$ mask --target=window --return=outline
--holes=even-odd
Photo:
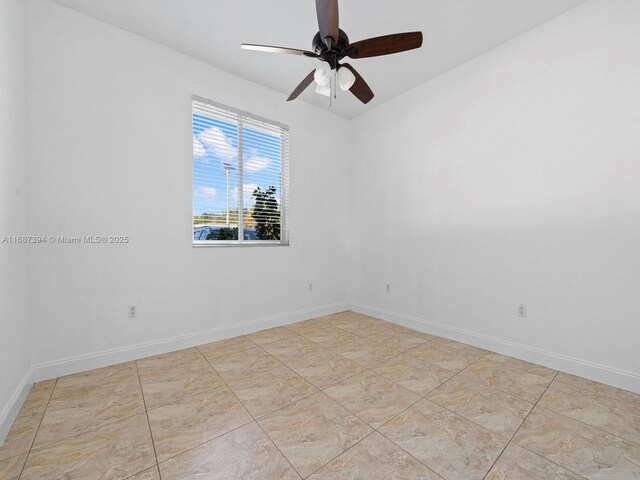
[[[211,245],[288,245],[288,160],[289,128],[285,125],[225,106],[194,96],[192,120],[193,144],[193,243],[198,246]]]

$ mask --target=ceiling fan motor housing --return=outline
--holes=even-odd
[[[330,50],[321,37],[319,31],[314,37],[312,45],[312,50],[318,55],[321,60],[329,63],[332,69],[338,68],[339,64],[338,62],[344,58],[348,54],[349,39],[346,33],[341,28],[339,31],[339,38],[337,44],[332,44]]]

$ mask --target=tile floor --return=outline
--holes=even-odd
[[[206,345],[35,384],[4,444],[0,446],[0,480],[66,479],[199,480],[367,479],[498,480],[640,479],[640,396],[632,393],[446,339],[435,337],[349,311]]]

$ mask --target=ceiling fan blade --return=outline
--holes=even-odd
[[[366,39],[349,45],[347,55],[352,58],[356,59],[372,57],[393,54],[422,47],[423,41],[423,36],[422,32],[407,32]]]
[[[317,58],[319,56],[313,52],[308,51],[304,50],[273,46],[252,44],[242,44],[241,48],[248,50],[271,53],[279,53],[295,55],[301,55],[309,57]]]
[[[369,86],[359,73],[349,64],[346,63],[341,66],[347,68],[354,74],[356,79],[353,85],[350,90],[359,100],[365,104],[369,103],[374,97],[374,94]]]
[[[332,44],[337,44],[339,39],[339,21],[338,0],[316,0],[316,5],[317,15],[321,39],[325,41],[327,37],[331,37]]]
[[[296,99],[314,80],[315,68],[294,90],[288,98],[287,101],[291,101]]]

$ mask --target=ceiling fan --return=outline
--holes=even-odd
[[[305,56],[320,59],[322,65],[315,69],[296,87],[287,100],[291,101],[295,99],[315,80],[317,93],[331,97],[337,83],[343,91],[349,90],[361,101],[366,104],[375,96],[365,81],[349,63],[339,63],[346,57],[358,59],[393,54],[422,47],[423,37],[422,32],[411,32],[388,35],[350,43],[348,36],[339,26],[338,0],[316,0],[316,6],[319,29],[312,42],[312,51],[255,44],[241,44],[242,49],[273,53],[280,53]]]

